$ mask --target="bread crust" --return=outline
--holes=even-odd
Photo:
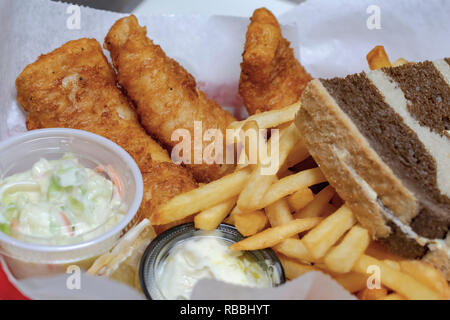
[[[446,278],[449,283],[450,281],[450,261],[447,250],[448,252],[450,245],[450,234],[447,234],[445,241],[446,248],[431,250],[423,257],[423,261],[427,262],[433,265],[441,271]]]
[[[373,238],[387,238],[391,233],[387,211],[393,213],[403,224],[408,225],[418,213],[418,202],[412,193],[395,175],[370,146],[369,142],[364,137],[327,91],[319,80],[313,80],[308,85],[301,98],[301,107],[295,118],[295,123],[310,153],[318,164],[330,183],[355,214],[359,222],[370,231]],[[450,279],[450,264],[448,256],[449,238],[448,236],[444,248],[430,250],[422,259],[440,269],[449,281]]]
[[[229,124],[236,120],[229,112],[223,109],[214,101],[206,96],[197,86],[195,79],[177,62],[167,56],[161,48],[148,38],[146,28],[140,26],[136,17],[132,15],[120,19],[112,26],[105,39],[104,47],[110,51],[112,60],[117,72],[117,78],[120,85],[125,90],[127,95],[134,103],[140,122],[144,128],[170,151],[180,142],[174,139],[173,133],[180,129],[188,130],[191,137],[195,137],[195,122],[199,122],[203,131],[211,130],[218,130],[224,136],[221,142],[225,143],[224,137]],[[209,164],[202,160],[201,163],[196,163],[194,155],[196,153],[195,138],[191,139],[191,156],[190,163],[186,163],[186,167],[190,169],[198,182],[207,182],[215,180],[233,171],[235,166],[230,164],[219,162]],[[203,139],[202,143],[204,151],[210,146],[211,142]],[[227,152],[224,146],[223,155]]]
[[[380,198],[384,205],[391,209],[403,223],[408,224],[417,214],[417,202],[414,196],[403,184],[375,152],[350,119],[338,106],[319,80],[312,80],[302,96],[302,106],[297,115],[295,122],[312,156],[320,166],[324,174],[353,211],[362,225],[366,227],[375,238],[388,236],[390,232],[384,210],[376,200]]]

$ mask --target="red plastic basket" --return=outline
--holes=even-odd
[[[0,300],[28,300],[30,299],[25,296],[11,284],[1,265],[0,266]]]

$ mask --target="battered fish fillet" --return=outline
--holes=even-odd
[[[135,16],[131,15],[117,21],[112,27],[106,37],[104,47],[110,51],[113,63],[118,73],[118,80],[120,84],[134,103],[142,124],[150,134],[166,146],[171,149],[180,141],[171,141],[172,134],[176,129],[185,128],[191,133],[191,164],[187,165],[192,171],[198,182],[208,182],[216,179],[233,170],[234,166],[230,165],[210,164],[205,163],[195,164],[193,160],[194,154],[193,148],[194,138],[194,121],[201,121],[204,134],[207,129],[220,129],[225,138],[225,130],[229,124],[235,120],[231,114],[221,108],[215,101],[208,99],[202,91],[197,88],[195,80],[182,66],[172,59],[166,56],[162,49],[146,36],[146,28],[139,25]],[[203,150],[212,142],[204,141]]]
[[[243,61],[241,64],[241,74],[239,86],[239,92],[243,100],[249,114],[282,108],[294,103],[298,101],[308,82],[312,79],[295,57],[289,42],[282,35],[280,26],[274,15],[268,10],[263,7],[254,11],[246,36],[246,41],[243,54]]]
[[[175,195],[195,188],[197,185],[191,174],[186,169],[171,162],[167,152],[147,134],[140,124],[131,103],[116,85],[115,72],[107,61],[98,42],[93,39],[82,39],[69,42],[50,53],[39,57],[37,61],[27,66],[16,80],[17,96],[18,101],[27,112],[27,128],[30,130],[42,128],[62,127],[86,130],[103,136],[113,141],[122,147],[134,158],[142,173],[144,182],[144,195],[140,210],[140,217],[150,217],[157,206]]]

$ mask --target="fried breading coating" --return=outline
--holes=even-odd
[[[101,135],[113,141],[125,149],[134,159],[142,172],[144,183],[144,198],[139,213],[149,218],[156,206],[177,194],[196,188],[196,183],[191,174],[186,169],[171,162],[167,152],[147,134],[139,122],[132,105],[117,86],[115,73],[102,51],[100,44],[94,39],[81,39],[69,42],[50,53],[39,57],[37,61],[27,66],[16,80],[17,96],[18,101],[28,114],[26,127],[30,130],[44,128],[61,127],[85,130]]]
[[[298,101],[308,82],[312,79],[295,57],[289,42],[282,35],[280,26],[274,15],[268,10],[263,7],[254,11],[246,35],[246,41],[243,54],[243,61],[241,64],[241,74],[239,86],[239,92],[249,113],[254,114],[258,112],[262,112],[285,107]]]
[[[176,129],[183,128],[189,130],[191,137],[191,163],[186,166],[192,170],[196,179],[200,182],[207,182],[218,178],[233,170],[234,166],[215,164],[194,164],[193,158],[194,154],[194,121],[201,121],[203,133],[210,129],[220,129],[224,137],[227,125],[235,120],[231,114],[224,110],[214,101],[208,98],[196,85],[195,79],[176,61],[166,56],[163,50],[146,36],[146,28],[139,25],[135,16],[132,15],[119,20],[113,25],[105,39],[104,47],[110,51],[113,63],[118,73],[118,79],[120,84],[134,103],[142,124],[149,133],[170,149],[174,147],[179,141],[171,141],[172,134]],[[203,141],[203,150],[212,142]]]

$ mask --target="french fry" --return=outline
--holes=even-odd
[[[223,220],[223,223],[232,225],[234,226],[235,224],[234,219],[231,218],[231,213],[230,216],[229,216]]]
[[[246,156],[245,151],[244,149],[240,154],[239,157],[236,167],[236,169],[237,171],[242,169],[248,166],[249,166],[249,162]]]
[[[332,274],[331,273],[329,270],[328,271],[326,266],[323,262],[323,259],[317,259],[319,260],[315,260],[314,265],[316,267],[326,273]]]
[[[269,175],[263,175],[262,170],[263,165],[260,161],[258,165],[253,171],[252,174],[240,195],[237,202],[237,206],[244,211],[251,211],[259,209],[258,205],[264,195],[276,178],[275,174],[286,160],[291,150],[299,140],[299,136],[298,131],[294,123],[291,123],[288,128],[287,128],[282,132],[279,143],[279,156],[278,167],[275,167],[273,176]]]
[[[380,270],[380,280],[382,284],[408,299],[419,300],[438,300],[443,298],[437,293],[415,279],[411,276],[400,271],[393,269],[383,262],[365,254],[358,259],[353,268],[354,271],[363,274],[367,274],[368,267],[377,266]]]
[[[237,201],[237,207],[244,211],[253,211],[259,209],[258,205],[261,201],[262,198],[273,182],[276,178],[275,174],[271,175],[267,175],[262,172],[264,164],[260,160],[257,165],[253,167],[253,171],[245,186],[241,192]],[[265,140],[260,142],[265,143]],[[270,149],[270,143],[268,148]]]
[[[236,196],[240,193],[250,175],[250,168],[244,168],[210,183],[199,187],[188,192],[177,195],[158,208],[151,218],[152,225],[157,225],[169,223],[186,217],[193,214],[209,208]]]
[[[281,124],[276,127],[278,129],[281,131],[286,129],[291,125],[292,121],[288,121],[290,122],[286,122]]]
[[[229,217],[223,222],[228,223],[234,225],[235,223],[234,217],[238,214],[243,213],[242,209],[241,211],[237,206],[235,206],[230,213]]]
[[[303,208],[314,199],[314,195],[312,191],[308,188],[306,187],[297,191],[291,195],[287,198],[288,203],[292,211],[298,211]]]
[[[365,276],[361,274],[353,272],[349,272],[351,273],[332,275],[334,279],[348,291],[352,293],[354,293],[362,290],[367,287],[367,276]]]
[[[388,291],[386,287],[382,287],[378,289],[370,289],[366,287],[358,293],[357,297],[361,300],[378,300],[383,299],[388,296]]]
[[[300,211],[293,215],[297,218],[315,217],[320,216],[324,211],[327,205],[335,193],[335,191],[333,187],[329,185],[320,191],[308,205]]]
[[[389,294],[383,298],[381,299],[384,300],[407,300],[404,297],[396,293],[393,293]]]
[[[259,162],[258,155],[259,157],[258,146],[259,146],[260,134],[258,126],[256,121],[247,121],[242,128],[242,129],[245,134],[245,137],[243,142],[244,148],[241,153],[237,168],[235,169],[239,170],[248,165],[253,169]]]
[[[257,114],[250,116],[245,120],[241,121],[237,121],[230,124],[228,128],[233,129],[238,129],[242,128],[245,123],[253,120],[257,122],[259,128],[264,129],[277,127],[279,125],[291,121],[293,121],[296,113],[300,107],[300,101],[291,105],[281,109],[273,110]]]
[[[308,272],[313,271],[318,271],[318,269],[312,266],[308,265],[302,264],[292,259],[286,257],[282,255],[278,255],[279,258],[284,270],[285,276],[286,278],[291,280],[296,278]]]
[[[334,213],[323,220],[318,226],[307,233],[302,240],[305,245],[316,260],[323,257],[333,244],[337,242],[342,235],[356,223],[355,216],[345,204]]]
[[[373,70],[379,69],[385,67],[391,67],[391,64],[388,55],[387,55],[383,46],[377,46],[369,52],[366,57],[369,65],[370,69]]]
[[[278,165],[279,165],[277,172],[281,166],[283,166],[286,161],[294,148],[298,145],[300,145],[302,149],[306,149],[303,143],[300,142],[300,136],[297,128],[293,122],[287,128],[283,130],[280,136],[279,149],[279,161]]]
[[[268,222],[267,217],[263,211],[256,211],[238,214],[234,216],[235,225],[238,231],[244,236],[250,236],[255,234],[264,229]]]
[[[273,227],[279,226],[287,223],[293,220],[292,214],[291,214],[288,203],[285,199],[281,199],[266,207],[265,210],[267,216],[270,224]]]
[[[450,299],[450,293],[448,283],[445,277],[436,269],[430,265],[424,262],[415,260],[405,260],[399,262],[400,270],[410,275],[415,279],[435,291],[445,299]]]
[[[245,186],[239,196],[237,203],[237,207],[243,211],[252,211],[260,209],[259,204],[264,195],[270,187],[273,182],[277,177],[273,175],[265,175],[261,174],[261,164],[259,164],[253,171]]]
[[[393,269],[397,270],[401,270],[399,262],[393,260],[385,259],[381,261],[385,262],[384,263]]]
[[[293,258],[300,261],[309,263],[314,262],[313,258],[306,247],[304,245],[302,241],[298,239],[289,238],[281,242],[272,248],[282,254],[288,257]]]
[[[309,218],[305,219],[299,219],[293,220],[285,224],[276,227],[272,227],[252,236],[231,245],[230,248],[232,250],[256,250],[263,249],[274,246],[284,240],[291,237],[296,234],[312,228],[318,224],[322,220],[319,218]]]
[[[289,168],[303,161],[309,157],[310,155],[304,143],[299,140],[295,145],[280,168],[278,174],[279,177],[284,176],[289,172]]]
[[[403,58],[400,58],[398,59],[393,63],[392,64],[393,67],[402,66],[400,65],[408,64],[409,62]]]
[[[194,218],[195,228],[203,230],[212,230],[216,228],[224,219],[228,215],[235,204],[237,197],[234,197],[230,199],[218,204],[203,211],[196,215]]]
[[[329,253],[324,257],[324,262],[328,269],[337,273],[345,273],[350,272],[355,262],[364,252],[369,245],[370,239],[368,231],[360,226],[354,226],[345,236],[341,243],[331,249]]]
[[[274,183],[272,185],[265,195],[261,203],[259,204],[258,209],[266,207],[271,204],[280,199],[291,194],[300,189],[324,182],[327,180],[322,173],[319,168],[314,168],[299,172],[295,174],[285,177]]]
[[[385,51],[384,47],[382,46],[377,46],[369,52],[366,57],[369,65],[370,69],[373,70],[379,69],[385,67],[395,67],[403,65],[409,63],[406,59],[402,58],[397,59],[395,62],[391,63],[388,56]]]

